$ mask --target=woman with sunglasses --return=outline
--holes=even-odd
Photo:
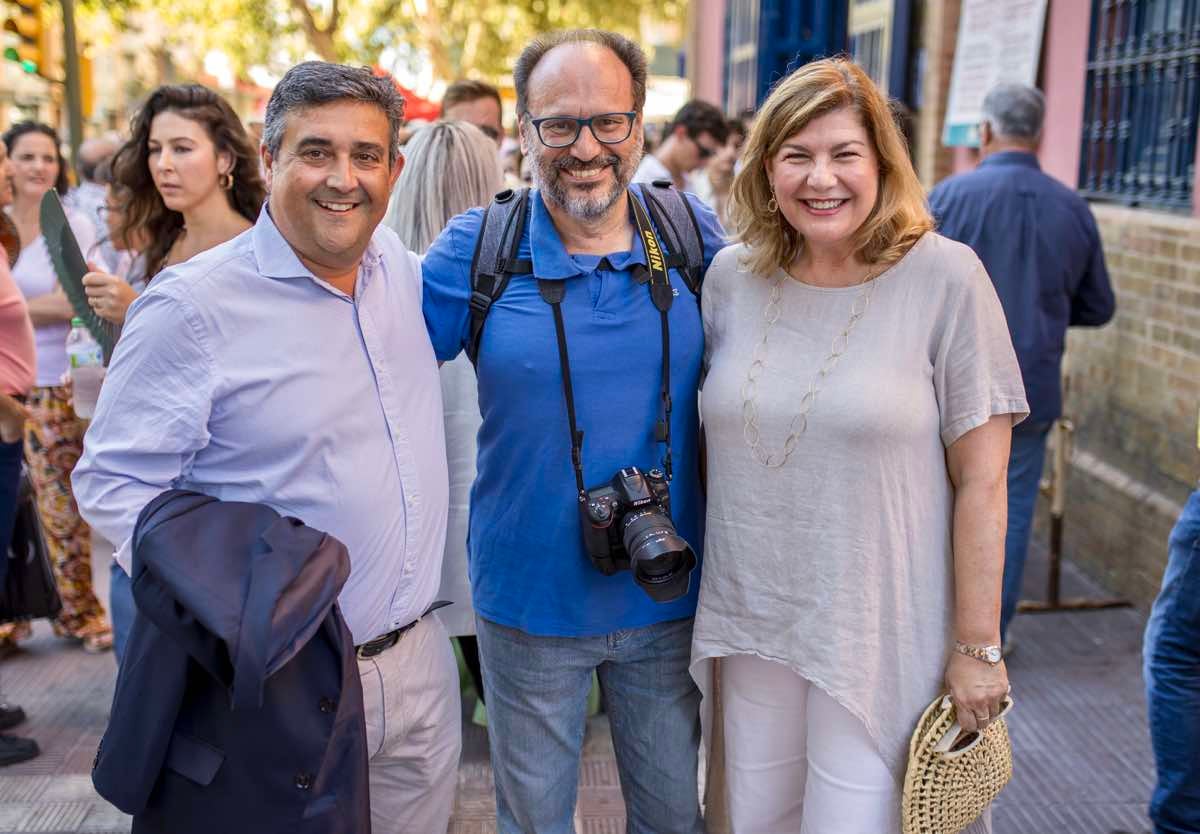
[[[58,281],[40,225],[40,207],[43,196],[52,188],[65,197],[68,187],[58,134],[50,126],[35,122],[19,122],[2,135],[12,166],[13,201],[8,210],[17,228],[22,247],[11,273],[26,299],[35,331],[37,380],[27,400],[29,417],[25,430],[25,455],[37,496],[38,508],[64,609],[53,623],[55,634],[78,641],[86,651],[99,652],[111,647],[112,635],[105,611],[92,589],[91,530],[78,515],[69,476],[80,455],[86,424],[75,415],[62,381],[67,371],[66,339],[74,312]],[[95,239],[95,230],[84,218],[68,213],[68,219],[82,251],[89,251]],[[10,644],[31,634],[28,622],[0,627],[0,640]]]

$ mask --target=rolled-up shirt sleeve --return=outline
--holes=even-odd
[[[82,518],[117,547],[117,560],[126,571],[130,571],[131,539],[138,514],[151,499],[176,484],[189,468],[195,453],[209,443],[208,424],[215,382],[215,368],[200,319],[185,300],[152,290],[135,301],[107,372],[92,423],[86,433],[83,454],[72,474],[72,485]]]

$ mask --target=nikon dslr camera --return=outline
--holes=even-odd
[[[669,602],[684,596],[688,591],[691,573],[697,562],[694,551],[678,533],[669,516],[670,500],[668,482],[661,471],[653,469],[643,474],[636,466],[620,469],[609,484],[587,490],[587,500],[581,506],[585,544],[593,565],[607,576],[625,568],[631,570],[638,585],[656,602]]]

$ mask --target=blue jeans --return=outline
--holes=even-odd
[[[1001,635],[1003,640],[1021,597],[1022,581],[1045,456],[1048,434],[1052,424],[1021,424],[1013,429],[1007,477],[1007,524],[1001,612]]]
[[[1168,561],[1159,594],[1153,606],[1147,626],[1143,651],[1150,729],[1157,770],[1157,782],[1149,808],[1156,834],[1193,834],[1200,831],[1200,490],[1192,493],[1170,536]]]
[[[114,559],[110,564],[109,612],[113,631],[113,649],[116,662],[120,666],[124,648],[127,642],[136,612],[136,608],[132,593],[132,580]]]
[[[7,556],[15,525],[20,478],[23,455],[23,442],[19,440],[13,443],[0,442],[0,584],[4,581],[7,572],[8,560]]]
[[[697,834],[703,831],[697,792],[700,695],[688,671],[693,622],[690,618],[594,637],[572,638],[538,637],[476,617],[486,697],[491,757],[496,786],[498,831],[502,834],[572,834],[587,700],[594,669],[597,673],[605,696],[627,816],[627,834]]]
[[[8,554],[15,523],[23,453],[23,442],[19,440],[13,443],[0,442],[0,585],[5,581],[9,561]],[[0,703],[4,702],[0,696]]]

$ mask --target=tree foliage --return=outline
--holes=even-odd
[[[81,0],[94,7],[102,7],[119,17],[134,7],[153,12],[160,17],[173,36],[200,54],[218,48],[230,56],[238,70],[259,64],[276,69],[309,56],[335,61],[376,64],[382,52],[389,49],[413,62],[429,61],[435,76],[447,81],[459,77],[499,78],[509,74],[514,59],[524,45],[539,32],[592,25],[636,36],[644,14],[659,22],[681,18],[683,0],[623,0],[403,0]]]

